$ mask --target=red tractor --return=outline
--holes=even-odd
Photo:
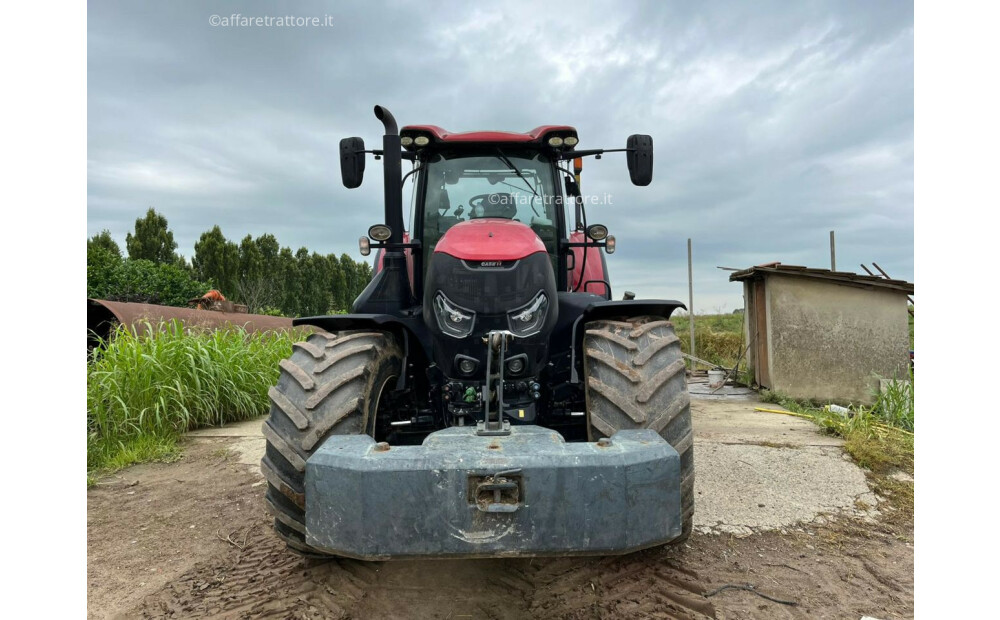
[[[571,126],[543,126],[524,134],[495,131],[452,133],[434,125],[398,127],[389,110],[377,105],[374,114],[386,127],[381,150],[366,150],[361,138],[346,138],[340,144],[342,179],[348,189],[361,185],[367,153],[383,160],[385,215],[360,241],[362,255],[377,249],[375,275],[347,315],[298,318],[294,324],[320,328],[282,362],[279,384],[270,390],[271,412],[262,429],[268,442],[262,466],[277,534],[299,553],[373,559],[408,557],[488,557],[624,553],[686,538],[692,527],[694,473],[690,405],[680,344],[668,319],[680,301],[613,299],[604,256],[614,251],[615,241],[604,224],[588,224],[579,182],[583,158],[624,151],[633,184],[644,186],[652,182],[652,138],[630,135],[625,149],[577,150],[578,134]],[[406,231],[402,209],[403,159],[412,163],[414,194],[410,229]]]

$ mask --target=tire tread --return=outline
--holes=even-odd
[[[686,383],[685,365],[676,333],[671,322],[660,317],[637,317],[632,319],[592,321],[586,325],[584,339],[584,367],[589,435],[591,440],[612,435],[617,430],[644,428],[653,430],[671,444],[681,457],[680,485],[681,489],[682,535],[672,543],[680,542],[688,537],[692,528],[694,505],[693,431],[691,422],[690,397]]]

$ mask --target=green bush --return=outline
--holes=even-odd
[[[268,390],[278,379],[279,361],[291,354],[291,344],[298,334],[285,332],[247,332],[240,327],[211,331],[185,329],[179,322],[147,326],[146,332],[137,333],[122,325],[93,352],[87,366],[88,471],[111,469],[169,454],[180,434],[185,431],[264,415],[268,410]]]
[[[91,298],[118,301],[156,304],[185,307],[188,300],[202,295],[211,288],[208,284],[193,279],[188,271],[175,264],[165,264],[139,259],[126,259],[102,246],[88,246],[87,267],[87,296]]]

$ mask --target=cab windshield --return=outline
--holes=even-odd
[[[557,240],[557,203],[550,160],[542,154],[508,153],[501,149],[472,155],[458,154],[439,154],[425,165],[426,191],[423,216],[423,246],[430,252],[448,229],[460,222],[480,218],[502,218],[521,222],[533,229],[543,242],[550,254],[555,255]]]

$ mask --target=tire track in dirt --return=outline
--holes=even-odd
[[[257,527],[252,542],[244,552],[202,563],[142,602],[136,614],[145,618],[355,618],[382,617],[431,618],[466,617],[502,619],[531,617],[538,618],[660,617],[694,620],[715,617],[711,604],[699,594],[704,590],[693,573],[666,562],[655,551],[621,558],[402,561],[370,563],[347,560],[305,560],[288,552],[272,534]]]
[[[696,574],[664,560],[660,549],[619,557],[549,560],[542,563],[532,577],[535,589],[530,610],[533,617],[571,618],[644,617],[674,618],[695,620],[715,617],[713,605],[701,595],[705,588],[699,581]]]

